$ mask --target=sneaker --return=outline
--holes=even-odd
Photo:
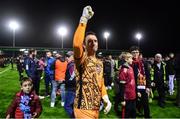
[[[114,85],[114,83],[111,83],[112,88]]]
[[[39,99],[44,99],[46,97],[42,96],[39,96]]]
[[[45,93],[44,95],[45,97],[49,97],[51,95],[49,93]]]
[[[163,104],[159,104],[159,105],[161,108],[165,108],[165,105]]]
[[[53,102],[51,102],[50,105],[50,107],[54,107],[55,103]]]
[[[110,86],[107,88],[110,90],[113,88]]]
[[[61,102],[61,106],[64,107],[64,102]]]

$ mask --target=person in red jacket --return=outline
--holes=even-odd
[[[120,88],[120,93],[122,108],[122,118],[136,118],[136,87],[134,73],[133,68],[129,65],[131,65],[133,60],[132,59],[132,55],[128,52],[123,53],[124,55],[125,62],[121,67],[119,72]]]
[[[22,80],[21,85],[21,91],[17,93],[16,94],[6,113],[6,119],[13,118],[26,118],[24,119],[38,118],[40,115],[42,111],[42,108],[41,103],[39,99],[38,95],[36,95],[35,91],[32,90],[33,84],[32,85],[32,80],[26,77],[25,76]]]

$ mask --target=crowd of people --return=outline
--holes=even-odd
[[[7,112],[6,118],[35,118],[39,117],[42,111],[42,106],[39,99],[41,99],[50,97],[49,107],[53,108],[56,104],[56,96],[60,93],[61,101],[61,105],[66,111],[70,118],[98,118],[102,106],[104,109],[104,114],[108,114],[113,104],[115,112],[123,118],[136,118],[136,113],[144,113],[144,118],[151,118],[150,104],[153,98],[154,91],[157,90],[158,94],[158,105],[164,109],[166,106],[166,94],[173,95],[175,91],[174,88],[174,82],[178,77],[176,79],[176,70],[178,70],[173,53],[171,53],[164,59],[160,53],[155,54],[154,58],[143,58],[142,52],[140,50],[137,46],[132,46],[128,52],[123,52],[118,56],[111,56],[113,55],[103,56],[101,55],[95,56],[98,49],[98,40],[94,32],[88,32],[85,34],[88,20],[92,17],[94,13],[91,7],[87,5],[84,9],[74,36],[73,45],[73,51],[69,51],[66,53],[60,51],[53,55],[50,50],[46,52],[46,56],[39,59],[37,59],[37,51],[33,49],[29,51],[29,55],[24,57],[21,56],[16,58],[17,69],[19,73],[19,79],[21,83],[21,91],[17,93]],[[45,92],[42,97],[39,92],[41,79],[44,79]],[[115,97],[114,101],[110,101],[108,95],[107,90],[114,90]],[[24,70],[26,73],[27,77],[22,76]],[[179,100],[177,102],[178,106],[180,106]],[[122,108],[119,108],[120,104]]]

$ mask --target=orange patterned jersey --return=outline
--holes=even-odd
[[[80,82],[79,84],[80,78],[79,67],[81,64],[82,76],[82,96],[80,104],[80,109],[91,110],[98,110],[100,105],[101,97],[107,94],[104,83],[103,72],[103,65],[102,61],[101,61],[95,57],[88,57],[86,52],[84,52],[82,46],[84,38],[85,29],[86,25],[80,24],[77,29],[75,34],[73,44],[74,50],[74,54],[76,66],[76,82],[77,80],[76,87],[76,95],[74,103],[74,107],[77,108],[78,108],[78,104],[80,89]]]

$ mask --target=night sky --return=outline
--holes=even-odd
[[[134,34],[138,31],[143,33],[143,38],[140,43],[141,50],[145,53],[152,53],[159,52],[163,53],[168,52],[179,52],[180,48],[178,42],[176,27],[177,19],[180,15],[178,11],[178,6],[177,2],[170,1],[148,0],[141,1],[139,0],[105,0],[103,1],[91,0],[28,0],[0,0],[0,46],[12,46],[12,31],[8,27],[8,21],[11,19],[16,19],[20,23],[21,27],[20,29],[16,31],[16,46],[39,47],[52,47],[56,48],[61,47],[61,41],[59,37],[56,32],[57,26],[61,26],[59,25],[64,24],[68,27],[69,34],[64,39],[64,48],[72,48],[72,43],[73,35],[78,24],[84,6],[91,5],[95,13],[92,19],[89,21],[87,30],[96,32],[97,36],[99,40],[99,49],[105,49],[105,40],[103,37],[103,32],[108,29],[111,33],[108,44],[108,48],[114,50],[118,50],[129,49],[130,46],[138,44],[136,39],[134,38]]]

